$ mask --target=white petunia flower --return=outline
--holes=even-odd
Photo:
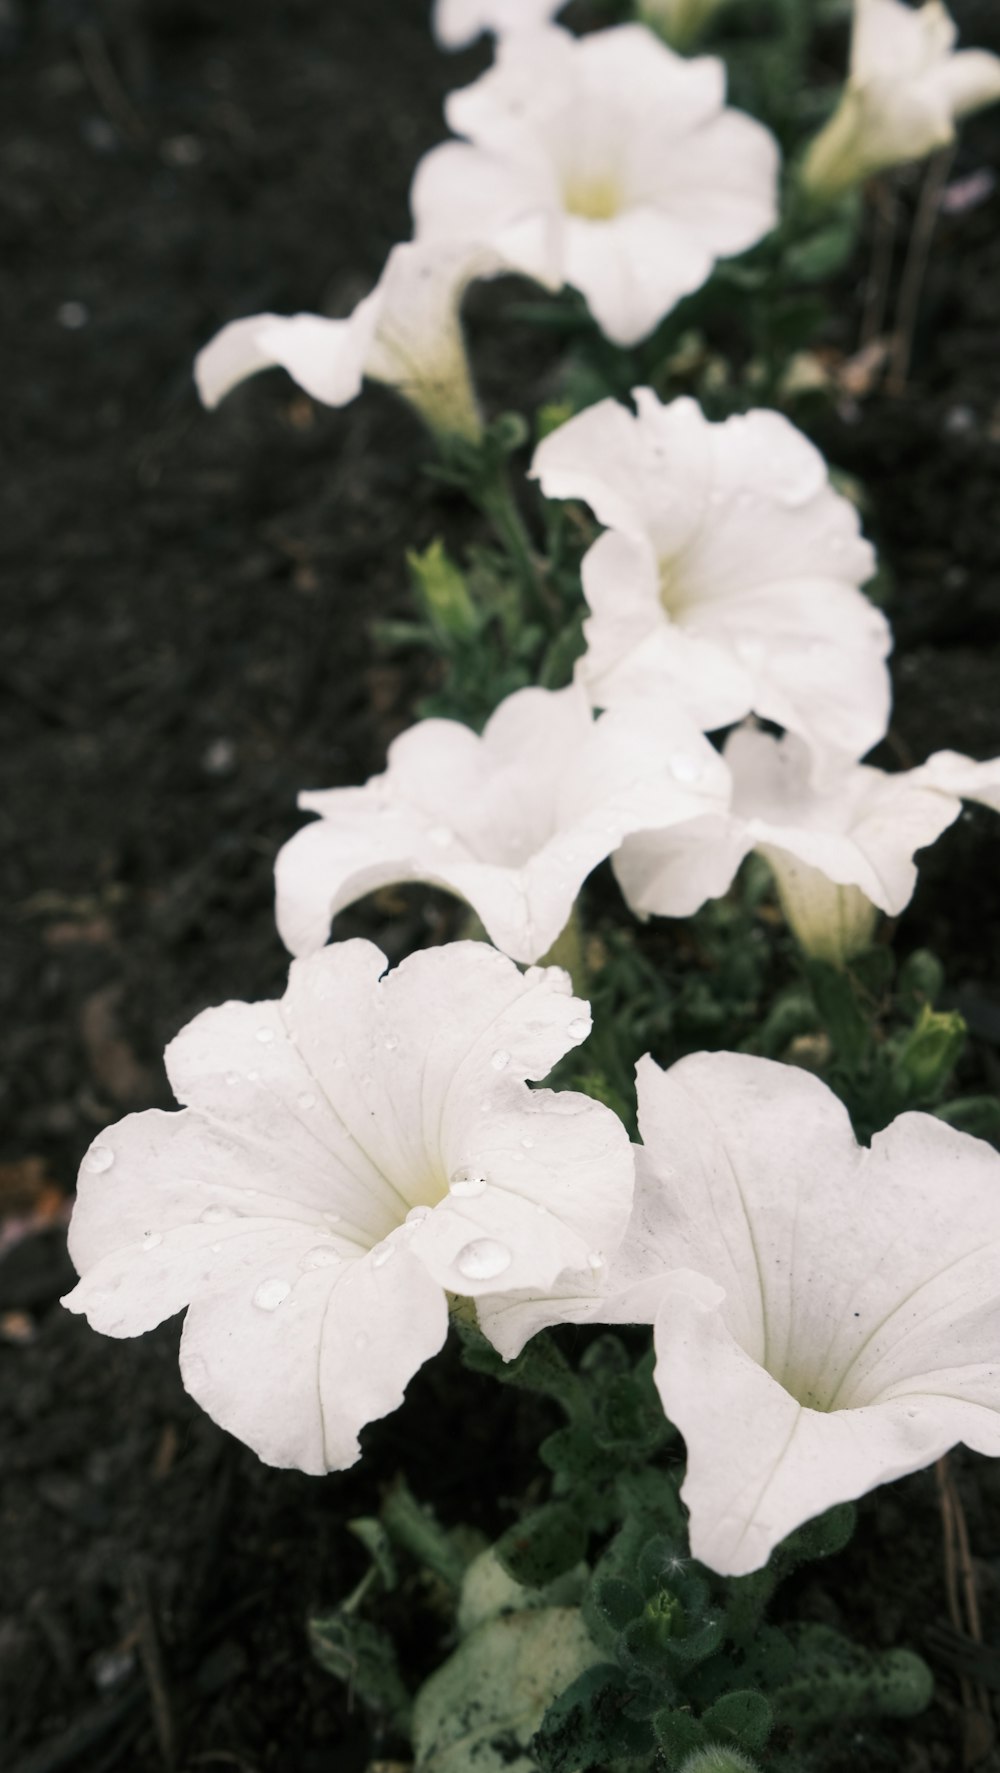
[[[303,313],[289,317],[261,314],[228,323],[197,356],[194,374],[201,400],[214,408],[239,382],[266,369],[280,365],[315,400],[331,406],[345,405],[357,396],[365,377],[388,384],[411,402],[434,431],[476,439],[481,433],[481,422],[471,381],[460,318],[461,301],[471,280],[495,276],[504,268],[495,252],[472,241],[440,240],[432,246],[407,242],[392,249],[376,288],[343,320]]]
[[[598,325],[616,344],[631,345],[648,335],[681,298],[702,286],[718,258],[742,253],[775,226],[778,155],[773,138],[761,124],[724,106],[724,66],[716,59],[683,60],[644,27],[632,23],[576,39],[556,27],[502,40],[495,65],[473,85],[448,97],[448,125],[466,141],[441,144],[420,162],[411,193],[417,236],[429,240],[464,235],[490,241],[510,265],[555,290],[569,283],[583,294]]]
[[[635,1210],[628,1235],[605,1273],[565,1275],[550,1300],[506,1297],[480,1301],[480,1318],[493,1341],[509,1357],[538,1329],[555,1322],[655,1322],[657,1385],[667,1414],[687,1443],[687,1475],[681,1494],[689,1509],[692,1554],[720,1574],[738,1576],[762,1567],[777,1544],[798,1525],[834,1505],[929,1464],[959,1442],[985,1454],[1000,1455],[1000,1157],[992,1148],[924,1114],[904,1114],[866,1148],[857,1146],[845,1108],[822,1082],[799,1069],[733,1054],[698,1054],[663,1072],[647,1057],[637,1067],[640,1129]]]
[[[834,196],[888,167],[919,159],[954,141],[956,121],[1000,98],[1000,58],[981,50],[955,52],[956,26],[940,0],[928,0],[916,9],[898,0],[856,0],[849,79],[837,110],[812,144],[803,165],[805,185],[821,197]]]
[[[809,752],[794,735],[780,740],[747,726],[732,734],[722,752],[733,777],[729,811],[661,833],[646,832],[626,839],[612,864],[626,900],[638,915],[688,916],[706,900],[726,892],[745,856],[755,849],[771,866],[786,918],[808,954],[840,964],[869,945],[879,910],[897,916],[910,901],[918,879],[914,853],[933,843],[958,817],[963,799],[977,800],[1000,811],[1000,760],[978,764],[951,752],[937,754],[919,769],[890,774],[868,765],[851,765],[820,788],[811,783]]]
[[[516,32],[534,30],[549,23],[565,4],[567,0],[435,0],[433,19],[433,32],[438,43],[446,49],[455,50],[466,47],[484,33],[490,33],[501,39]]]
[[[728,777],[719,756],[683,712],[647,705],[594,718],[582,688],[575,684],[557,692],[531,687],[509,696],[492,715],[481,738],[459,723],[441,718],[422,721],[392,742],[387,771],[364,786],[300,795],[301,806],[322,815],[283,846],[276,867],[278,929],[293,953],[311,952],[326,941],[331,920],[342,908],[379,887],[408,879],[429,882],[462,897],[474,908],[493,942],[517,961],[532,962],[547,953],[567,923],[582,882],[631,832],[690,819],[728,802]]]
[[[596,705],[614,705],[645,694],[678,696],[705,731],[722,727],[752,711],[804,736],[817,753],[855,759],[884,736],[891,690],[885,660],[892,641],[887,622],[858,588],[874,573],[874,552],[860,534],[856,509],[830,486],[822,455],[782,414],[762,409],[712,424],[689,397],[662,406],[650,389],[635,391],[636,414],[613,400],[601,401],[558,428],[537,449],[532,470],[548,497],[584,500],[607,529],[583,559],[583,587],[590,608],[582,673]]]
[[[353,1463],[362,1426],[396,1408],[412,1375],[444,1343],[448,1292],[476,1296],[486,1288],[550,1285],[561,1270],[621,1241],[632,1195],[632,1156],[624,1129],[610,1111],[581,1094],[528,1089],[590,1031],[589,1013],[559,968],[523,974],[485,944],[464,943],[414,954],[384,978],[385,959],[372,944],[354,940],[293,964],[284,999],[256,1004],[230,1003],[198,1016],[166,1050],[167,1071],[184,1112],[133,1114],[102,1135],[83,1161],[69,1253],[83,1278],[64,1302],[106,1335],[135,1336],[187,1307],[181,1349],[183,1383],[208,1413],[271,1464],[316,1473]]]

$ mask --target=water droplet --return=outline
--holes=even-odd
[[[406,1215],[404,1223],[414,1228],[423,1222],[430,1216],[431,1208],[425,1205],[417,1205],[410,1209]]]
[[[317,1102],[317,1096],[311,1091],[304,1091],[299,1093],[297,1100],[300,1109],[305,1110],[309,1110],[315,1107]]]
[[[524,1149],[531,1149],[534,1145],[534,1141],[532,1137],[525,1135],[521,1140],[521,1144]]]
[[[108,1171],[112,1166],[115,1160],[115,1155],[110,1147],[102,1145],[94,1145],[84,1159],[82,1167],[92,1173],[99,1174]]]
[[[358,1331],[354,1337],[354,1347],[358,1352],[362,1352],[367,1348],[369,1341],[368,1335],[362,1331]]]
[[[345,1067],[346,1063],[345,1056],[341,1053],[336,1053],[333,1057],[333,1064],[335,1068],[340,1069]]]
[[[428,833],[429,841],[438,848],[447,848],[453,841],[453,832],[449,827],[443,825],[432,828]]]
[[[485,1192],[488,1182],[486,1173],[474,1165],[464,1165],[456,1169],[449,1178],[449,1193],[461,1198],[471,1198],[479,1196]]]
[[[574,1040],[580,1041],[584,1039],[590,1034],[592,1025],[590,1018],[579,1017],[569,1021],[567,1031]]]
[[[239,1083],[239,1074],[234,1071],[230,1071],[225,1076],[225,1082],[229,1087],[233,1087]]]
[[[200,1215],[200,1222],[208,1224],[220,1223],[236,1217],[235,1210],[228,1206],[216,1203],[208,1206]]]
[[[162,1242],[162,1234],[155,1231],[150,1231],[145,1233],[141,1241],[141,1248],[145,1251],[151,1251],[158,1247]]]
[[[393,1035],[387,1035],[384,1040],[384,1046],[387,1051],[394,1051],[399,1045],[399,1040],[397,1036]]]
[[[221,1253],[223,1246],[221,1243],[215,1243],[210,1246],[210,1252],[217,1255]]]
[[[703,772],[702,765],[697,759],[680,752],[672,755],[669,761],[669,770],[674,779],[681,783],[692,783],[698,780]]]
[[[395,1255],[395,1245],[387,1239],[375,1246],[372,1252],[372,1265],[376,1270],[382,1267]]]
[[[315,1269],[337,1266],[341,1259],[336,1250],[330,1245],[317,1245],[306,1252],[301,1262],[304,1267]]]
[[[272,1278],[260,1283],[253,1295],[253,1304],[261,1310],[270,1311],[275,1310],[285,1300],[291,1289],[290,1285],[285,1279]]]
[[[492,1107],[492,1098],[488,1097],[484,1097],[480,1102],[479,1106],[479,1110],[482,1114],[488,1112]]]
[[[597,1252],[589,1252],[587,1258],[587,1262],[590,1269],[596,1273],[602,1269],[605,1265],[603,1256]]]
[[[498,1049],[493,1054],[491,1058],[491,1064],[494,1069],[498,1071],[504,1070],[510,1062],[510,1053],[503,1049]]]
[[[469,1280],[490,1280],[500,1275],[509,1267],[512,1260],[512,1253],[504,1244],[489,1238],[482,1238],[470,1242],[461,1249],[456,1260],[456,1266],[460,1274]]]
[[[275,1033],[272,1027],[262,1026],[256,1030],[256,1039],[263,1044],[267,1044],[273,1041],[275,1037]]]
[[[259,1080],[260,1074],[258,1070],[253,1069],[248,1071],[247,1076],[248,1081],[255,1082]]]

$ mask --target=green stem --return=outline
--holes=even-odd
[[[565,926],[539,963],[543,966],[558,966],[570,973],[575,993],[584,998],[589,997],[589,978],[585,948],[585,933],[578,899],[575,903]]]

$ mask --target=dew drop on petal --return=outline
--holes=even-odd
[[[302,1260],[303,1267],[315,1269],[337,1266],[341,1259],[337,1251],[330,1245],[317,1245],[307,1251]]]
[[[679,752],[671,756],[669,762],[669,770],[674,779],[683,784],[696,782],[701,776],[703,772],[702,765],[699,760],[685,753]]]
[[[399,1040],[397,1036],[393,1035],[387,1035],[384,1040],[384,1046],[387,1051],[392,1052],[399,1046]]]
[[[162,1242],[162,1234],[155,1231],[150,1231],[145,1233],[141,1241],[141,1248],[145,1251],[151,1251],[159,1246]]]
[[[207,1206],[200,1216],[200,1222],[208,1224],[220,1223],[237,1217],[233,1208],[219,1203]]]
[[[333,1211],[324,1211],[323,1216],[326,1223],[331,1226],[340,1224],[342,1216],[338,1213]]]
[[[605,1265],[603,1256],[597,1252],[589,1252],[587,1258],[588,1265],[593,1272],[599,1272]]]
[[[485,1097],[480,1101],[479,1108],[479,1112],[484,1113],[489,1112],[493,1105],[491,1097]]]
[[[239,1074],[234,1071],[230,1071],[225,1076],[225,1083],[230,1087],[237,1085],[239,1081]]]
[[[94,1145],[84,1159],[82,1167],[89,1172],[97,1174],[105,1173],[113,1166],[115,1159],[114,1153],[110,1147],[102,1145]]]
[[[358,1352],[362,1352],[367,1348],[369,1341],[368,1335],[362,1331],[358,1331],[354,1337],[354,1347]]]
[[[431,1208],[425,1205],[416,1205],[407,1212],[404,1223],[413,1228],[424,1222],[430,1216]]]
[[[249,1082],[257,1082],[260,1076],[259,1071],[253,1069],[247,1072],[247,1078]]]
[[[504,1049],[498,1049],[492,1055],[491,1060],[491,1064],[494,1069],[498,1071],[504,1070],[510,1062],[510,1053]]]
[[[272,1278],[260,1283],[253,1295],[253,1304],[261,1310],[270,1311],[275,1310],[286,1298],[291,1290],[290,1285],[285,1279]]]
[[[273,1028],[265,1025],[257,1029],[256,1034],[257,1040],[263,1044],[267,1044],[273,1042],[275,1035]]]
[[[428,834],[429,840],[434,846],[442,849],[447,847],[453,842],[453,832],[449,827],[442,825],[431,828]]]
[[[383,1267],[395,1255],[395,1245],[387,1239],[375,1246],[372,1252],[372,1266],[376,1269]]]
[[[297,1098],[297,1102],[300,1109],[307,1111],[315,1107],[317,1102],[317,1096],[311,1091],[302,1091]]]
[[[460,1250],[456,1259],[456,1267],[461,1275],[470,1280],[490,1280],[502,1274],[511,1264],[512,1254],[508,1247],[496,1240],[487,1237],[471,1241]]]
[[[534,1141],[532,1137],[525,1135],[520,1141],[523,1148],[527,1150],[533,1148],[534,1144]]]
[[[567,1031],[574,1040],[581,1041],[587,1037],[591,1031],[592,1024],[590,1019],[581,1017],[571,1020],[568,1025]]]
[[[452,1195],[462,1198],[473,1198],[481,1195],[485,1192],[488,1182],[488,1177],[484,1171],[473,1165],[464,1165],[456,1169],[449,1178],[449,1191]]]

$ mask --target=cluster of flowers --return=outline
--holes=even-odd
[[[608,399],[568,421],[540,444],[531,470],[547,497],[587,502],[603,529],[583,561],[586,653],[569,688],[522,690],[502,702],[480,737],[451,720],[424,720],[394,742],[385,773],[363,787],[302,796],[317,818],[287,844],[277,861],[277,926],[295,958],[282,1000],[205,1011],[167,1049],[167,1069],[182,1112],[134,1114],[102,1136],[84,1159],[70,1248],[82,1280],[65,1302],[107,1335],[135,1335],[187,1306],[180,1361],[186,1386],[211,1415],[272,1463],[319,1473],[354,1461],[361,1427],[397,1406],[410,1377],[444,1342],[450,1295],[473,1299],[484,1332],[508,1359],[543,1325],[587,1321],[653,1324],[662,1402],[685,1439],[693,1553],[726,1575],[757,1569],[791,1528],[833,1503],[929,1462],[957,1441],[1000,1455],[1000,1155],[928,1115],[904,1115],[865,1150],[826,1085],[794,1068],[733,1054],[693,1055],[663,1073],[649,1057],[638,1066],[641,1144],[634,1147],[611,1110],[579,1093],[528,1088],[590,1033],[590,1014],[562,970],[544,964],[590,871],[608,857],[634,914],[683,917],[726,890],[750,850],[768,858],[788,920],[808,952],[840,964],[869,944],[878,911],[899,913],[915,887],[914,852],[940,835],[968,797],[1000,809],[1000,765],[946,753],[900,775],[859,762],[888,728],[890,630],[863,592],[875,558],[818,452],[784,417],[762,409],[713,425],[692,401],[635,391],[635,411]],[[513,267],[552,287],[573,284],[612,341],[640,339],[726,255],[755,243],[776,221],[778,155],[767,130],[724,107],[721,63],[684,59],[639,23],[575,39],[545,22],[558,8],[541,0],[439,0],[438,32],[455,44],[507,18],[494,68],[447,106],[461,140],[432,151],[415,178],[416,240],[394,249],[379,285],[346,321],[260,316],[228,326],[199,358],[198,383],[209,404],[251,371],[281,362],[315,398],[341,404],[371,375],[402,388],[439,430],[475,437],[480,426],[457,310],[467,280]],[[852,75],[840,109],[806,158],[830,182],[927,151],[960,111],[1000,91],[994,58],[951,54],[952,26],[935,0],[916,13],[894,0],[859,0]],[[495,946],[465,941],[412,955],[393,972],[368,942],[325,943],[337,912],[377,886],[416,878],[467,900]],[[649,1],[665,18],[709,9]],[[733,728],[720,751],[705,734]]]

